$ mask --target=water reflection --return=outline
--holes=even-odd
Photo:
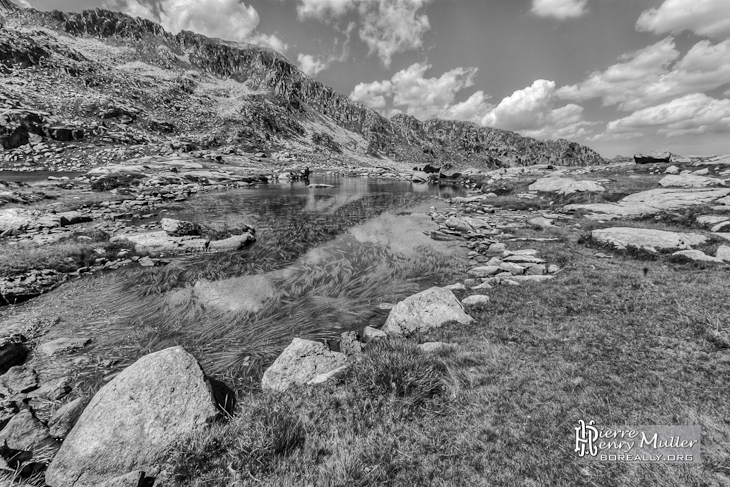
[[[431,285],[449,283],[453,275],[464,271],[453,243],[433,241],[422,232],[435,227],[426,213],[433,202],[430,194],[464,194],[460,188],[449,189],[432,186],[424,193],[413,192],[411,183],[375,182],[365,179],[313,178],[309,181],[336,185],[329,189],[309,189],[300,182],[197,196],[164,215],[232,229],[244,222],[257,228],[258,242],[243,251],[185,256],[174,259],[169,266],[153,268],[132,268],[75,282],[42,299],[59,310],[62,320],[46,339],[74,335],[95,337],[89,352],[106,357],[115,355],[120,370],[141,355],[176,344],[183,345],[200,360],[206,371],[240,386],[253,378],[296,336],[317,338],[337,336],[341,331],[382,324],[388,314],[377,306],[383,302],[394,302]],[[63,319],[64,310],[97,306],[102,302],[109,319]],[[100,385],[99,370],[90,367],[82,373],[88,383]]]

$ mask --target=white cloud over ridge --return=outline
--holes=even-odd
[[[106,7],[120,10],[129,15],[159,22],[166,30],[177,33],[183,30],[188,30],[211,37],[232,41],[253,43],[270,47],[283,52],[289,47],[276,36],[254,32],[260,21],[258,13],[255,8],[237,0],[208,0],[204,2],[197,0],[106,0]]]
[[[583,108],[575,104],[571,104],[558,108],[554,108],[558,100],[556,96],[556,86],[554,81],[540,79],[533,82],[531,86],[516,91],[511,95],[503,99],[495,108],[485,115],[481,121],[482,125],[519,132],[523,135],[538,138],[575,138],[587,135],[587,127],[593,124],[582,120]]]
[[[595,124],[583,120],[583,108],[575,104],[555,107],[560,101],[556,95],[555,81],[537,80],[529,87],[516,91],[510,96],[503,99],[496,107],[487,100],[491,98],[480,89],[463,102],[454,102],[458,93],[473,86],[478,69],[459,67],[444,73],[439,77],[426,78],[426,72],[432,67],[428,64],[416,63],[396,73],[388,80],[358,84],[350,95],[351,99],[362,103],[378,111],[385,116],[391,116],[396,113],[405,113],[421,120],[435,118],[473,122],[485,126],[520,132],[524,135],[539,138],[573,138],[587,135],[589,127]],[[389,100],[394,108],[388,108]]]
[[[587,12],[586,8],[587,0],[532,0],[532,5],[531,12],[536,15],[542,17],[551,17],[560,20],[579,17],[583,15]]]
[[[636,23],[637,30],[658,33],[678,33],[685,30],[691,31],[698,35],[722,39],[730,38],[730,5],[727,0],[666,0],[657,8],[653,8],[643,12]]]
[[[670,101],[665,103],[639,110],[626,117],[608,123],[604,136],[639,133],[643,130],[654,129],[659,134],[671,137],[693,134],[720,133],[730,133],[730,100],[726,99],[719,100],[708,96],[702,93],[694,93]]]
[[[393,55],[397,53],[421,48],[423,44],[423,36],[431,27],[428,16],[423,12],[424,7],[433,0],[298,0],[297,11],[300,19],[314,19],[325,22],[332,22],[350,12],[356,12],[358,16],[358,33],[361,40],[368,46],[370,54],[377,54],[384,66],[390,67]]]
[[[454,103],[457,93],[474,85],[474,79],[479,69],[459,67],[444,73],[439,77],[426,78],[425,74],[432,66],[424,63],[416,63],[396,73],[388,80],[358,84],[349,97],[387,115],[395,114],[394,110],[385,110],[390,99],[399,113],[406,113],[422,120],[433,118],[450,119],[478,122],[492,106],[487,101],[489,97],[480,90],[463,102]]]
[[[327,63],[320,60],[311,55],[299,53],[297,59],[299,63],[299,67],[306,75],[311,76],[316,76],[320,72],[327,68]]]
[[[617,105],[620,110],[627,111],[642,109],[683,95],[715,89],[730,83],[730,40],[714,44],[707,40],[699,41],[680,59],[681,54],[676,48],[673,38],[668,37],[648,47],[621,57],[619,62],[602,71],[594,72],[580,83],[562,87],[556,93],[562,99],[574,101],[583,101],[601,97],[604,106]]]

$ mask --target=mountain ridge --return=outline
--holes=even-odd
[[[9,24],[23,31],[35,25],[79,40],[87,39],[116,46],[123,45],[135,53],[126,56],[123,66],[137,62],[174,73],[197,71],[202,75],[239,82],[251,92],[236,99],[242,105],[239,113],[224,122],[221,138],[235,142],[232,133],[249,133],[249,146],[264,145],[270,149],[293,142],[296,147],[317,146],[310,141],[325,139],[332,155],[343,154],[388,158],[416,164],[431,163],[449,163],[457,167],[466,165],[492,167],[548,163],[560,165],[584,165],[605,163],[604,159],[589,148],[563,139],[552,141],[537,140],[504,130],[484,127],[468,122],[435,119],[420,121],[409,115],[396,115],[389,120],[368,107],[307,76],[281,54],[270,48],[215,39],[187,31],[172,35],[155,22],[101,9],[86,10],[79,13],[48,12],[10,7],[5,18]],[[26,57],[2,52],[2,39],[0,39],[0,62],[23,59],[26,65],[34,63]],[[199,79],[188,80],[184,73],[181,77],[194,95],[209,96],[195,91],[201,84]],[[121,63],[102,59],[96,61],[106,68],[117,69]],[[94,65],[81,61],[85,68],[94,70]],[[36,52],[34,58],[43,57],[42,53]],[[74,53],[65,52],[73,60]],[[102,74],[106,69],[96,67]],[[36,47],[44,49],[40,41]]]

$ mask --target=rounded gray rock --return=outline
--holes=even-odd
[[[98,485],[108,479],[139,469],[152,474],[159,469],[159,464],[170,447],[184,435],[206,427],[218,414],[210,384],[197,361],[181,347],[172,347],[143,357],[118,375],[95,395],[67,437],[46,473],[46,483],[53,487],[87,486]]]

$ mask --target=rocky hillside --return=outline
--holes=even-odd
[[[27,161],[29,152],[23,147],[33,135],[64,141],[75,141],[74,147],[90,149],[77,156],[81,164],[94,154],[94,163],[174,149],[190,150],[221,146],[235,150],[259,152],[292,151],[304,158],[355,159],[383,157],[415,164],[448,162],[455,166],[508,166],[544,163],[579,165],[603,163],[603,159],[591,149],[565,140],[539,141],[506,131],[481,127],[471,123],[437,120],[423,122],[402,114],[389,119],[306,76],[282,55],[270,49],[247,44],[222,41],[187,32],[172,35],[153,22],[99,9],[79,13],[45,12],[19,8],[8,0],[0,0],[0,71],[4,80],[0,89],[1,133],[4,149],[16,149],[5,161]],[[31,163],[44,162],[32,157]],[[98,152],[100,141],[105,148]]]

